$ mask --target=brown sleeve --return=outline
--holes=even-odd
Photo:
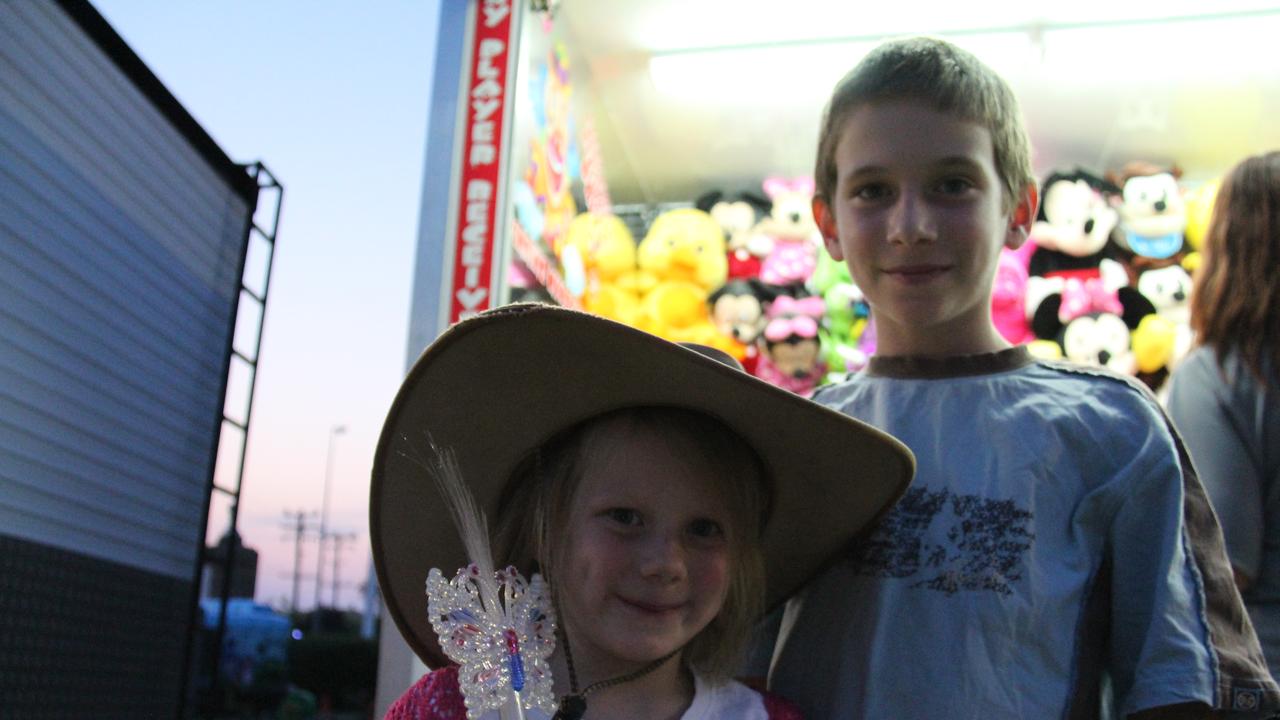
[[[1217,664],[1218,682],[1216,704],[1219,709],[1242,711],[1280,711],[1280,689],[1271,677],[1254,630],[1234,581],[1219,523],[1185,446],[1173,425],[1161,410],[1175,443],[1184,479],[1184,521],[1194,563],[1201,576],[1204,592],[1204,615]]]

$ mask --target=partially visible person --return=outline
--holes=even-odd
[[[1220,188],[1203,249],[1204,260],[1195,280],[1191,305],[1191,322],[1198,344],[1176,369],[1171,382],[1168,409],[1183,437],[1221,523],[1234,575],[1274,677],[1280,666],[1280,283],[1275,275],[1280,268],[1280,152],[1275,151],[1245,159],[1232,169]]]

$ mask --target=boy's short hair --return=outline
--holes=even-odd
[[[995,168],[1002,184],[1004,210],[1011,210],[1024,188],[1035,183],[1030,157],[1030,147],[1017,99],[1005,80],[971,53],[943,40],[925,37],[916,37],[882,43],[856,65],[836,86],[824,112],[819,138],[815,171],[816,195],[830,204],[838,181],[835,154],[845,122],[856,109],[871,102],[894,100],[916,100],[987,128],[992,138]]]
[[[536,566],[554,589],[561,578],[556,574],[567,548],[565,543],[572,503],[586,471],[610,463],[609,439],[646,432],[684,456],[701,463],[728,505],[730,549],[729,585],[724,603],[714,619],[684,647],[684,661],[710,680],[727,680],[739,669],[752,631],[764,610],[766,580],[760,538],[770,501],[762,462],[748,443],[724,423],[703,413],[678,407],[630,407],[585,420],[554,437],[529,456],[516,468],[496,521],[494,548],[501,563],[514,565],[527,573]]]

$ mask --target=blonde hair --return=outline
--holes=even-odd
[[[765,590],[764,566],[759,540],[767,513],[768,493],[760,460],[750,446],[724,423],[702,413],[677,407],[639,407],[619,410],[584,421],[558,434],[526,458],[514,473],[496,518],[495,547],[498,557],[523,569],[538,568],[554,590],[557,583],[556,571],[568,549],[566,528],[577,489],[585,476],[607,452],[607,443],[621,434],[647,433],[705,468],[729,508],[729,585],[723,605],[712,621],[688,643],[683,652],[684,662],[710,680],[729,679],[739,668],[751,631],[763,610]]]
[[[1002,186],[1003,210],[1010,213],[1024,189],[1035,184],[1031,163],[1031,150],[1017,99],[1005,80],[970,53],[940,39],[919,37],[887,42],[878,46],[860,62],[837,84],[825,109],[820,130],[815,169],[816,195],[831,205],[838,180],[835,155],[846,120],[859,108],[874,101],[913,100],[925,103],[937,110],[982,125],[991,135],[994,151],[994,165]]]

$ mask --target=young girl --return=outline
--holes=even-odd
[[[753,626],[764,609],[777,606],[839,554],[859,531],[886,510],[910,481],[914,461],[904,447],[885,434],[751,377],[714,349],[682,347],[604,319],[548,306],[524,305],[493,310],[449,329],[425,353],[408,376],[389,414],[375,457],[371,495],[371,527],[375,564],[387,607],[409,644],[433,670],[391,707],[387,718],[574,718],[795,718],[790,705],[731,680]],[[476,527],[455,529],[425,462],[428,443],[441,449],[479,510],[494,521],[493,545],[504,572],[484,567],[488,552],[458,538],[488,534]],[[430,599],[421,589],[431,567],[449,573],[464,568],[452,582],[432,570]],[[485,608],[507,607],[505,619],[490,623]]]

